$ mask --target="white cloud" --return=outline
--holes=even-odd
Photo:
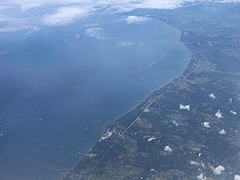
[[[37,29],[37,27],[31,26],[24,26],[10,25],[12,26],[8,26],[2,27],[0,28],[0,32],[14,32],[19,31],[32,29],[31,30]]]
[[[208,122],[204,122],[203,125],[205,128],[210,128],[210,123]]]
[[[240,180],[240,175],[235,175],[234,178],[234,180]]]
[[[236,3],[240,2],[240,0],[219,0],[219,2],[226,3],[231,3],[229,2]]]
[[[121,47],[129,47],[134,45],[135,43],[131,41],[122,41],[124,42],[120,42],[118,45]]]
[[[86,28],[91,28],[100,26],[100,24],[95,23],[92,23],[88,24],[84,24],[82,25]]]
[[[174,121],[172,122],[175,126],[179,126],[179,123],[176,122],[176,120],[172,120]]]
[[[172,9],[180,7],[183,3],[191,1],[192,0],[175,0],[171,1],[161,0],[146,0],[144,1],[136,6],[136,7],[141,8],[158,9]]]
[[[218,133],[221,135],[225,135],[226,133],[227,132],[223,129]]]
[[[238,115],[236,114],[238,113],[232,110],[229,112],[234,115]]]
[[[129,11],[140,8],[157,9],[171,9],[178,8],[189,2],[198,2],[201,0],[173,0],[169,1],[165,0],[100,0],[96,1],[92,0],[1,0],[1,4],[0,5],[5,6],[19,6],[23,11],[28,10],[32,8],[35,8],[48,5],[56,5],[60,6],[67,5],[74,5],[72,4],[79,5],[90,5],[93,7],[100,7],[102,6],[121,11]],[[210,1],[221,2],[225,3],[234,2],[240,2],[240,0],[208,0]]]
[[[190,161],[190,164],[196,166],[200,166],[201,164],[195,161]]]
[[[221,165],[217,166],[216,168],[212,167],[212,169],[213,173],[217,175],[221,175],[224,170],[225,172],[225,167]]]
[[[215,114],[216,117],[220,119],[223,118],[222,114],[220,110],[218,110]]]
[[[145,44],[144,43],[139,41],[140,42],[128,41],[121,41],[123,42],[119,42],[118,45],[118,46],[123,47],[128,47],[136,45],[139,46],[144,46]]]
[[[180,110],[185,110],[190,111],[190,105],[184,105],[180,104],[179,106]]]
[[[28,19],[20,18],[16,18],[4,16],[0,16],[0,32],[9,32],[25,30],[27,29],[36,30],[38,29],[35,23],[36,22],[29,22]]]
[[[96,1],[92,0],[1,0],[0,5],[0,9],[4,12],[1,14],[9,18],[12,21],[5,20],[3,24],[2,22],[0,32],[11,31],[18,31],[26,29],[30,29],[43,26],[44,25],[67,25],[76,21],[80,18],[88,15],[94,12],[99,10],[103,10],[107,13],[112,13],[130,11],[141,8],[146,9],[172,9],[182,7],[185,3],[190,2],[198,2],[201,0],[173,0],[169,1],[165,0],[100,0]],[[128,17],[128,23],[142,23],[147,20],[146,17],[136,16],[132,16]],[[208,1],[225,2],[223,3],[232,2],[239,2],[239,0],[210,0]],[[37,14],[30,17],[28,11],[34,8],[37,10]]]
[[[165,146],[164,149],[164,151],[172,153],[171,152],[173,151],[171,147],[169,146]]]
[[[104,36],[102,32],[102,28],[100,27],[91,27],[93,28],[88,28],[85,30],[85,34],[90,37],[98,39],[104,39]]]
[[[204,173],[202,173],[196,177],[198,180],[207,180],[207,177],[202,174]]]
[[[215,99],[216,99],[216,96],[212,93],[208,95],[210,96],[208,97]]]
[[[128,16],[125,20],[126,23],[129,24],[141,24],[149,20],[149,18],[141,16]]]
[[[5,4],[14,6],[18,6],[24,11],[34,8],[42,7],[43,6],[54,5],[61,6],[66,5],[81,4],[81,5],[86,4],[92,4],[95,2],[92,0],[5,0]]]
[[[59,8],[52,14],[45,15],[43,19],[43,23],[47,25],[66,25],[71,23],[80,18],[88,15],[93,12],[94,12],[94,8],[85,6],[87,7],[78,6],[74,5],[76,6],[71,6],[63,7]]]
[[[154,141],[155,139],[156,141],[156,137],[149,137],[147,141],[150,142]]]

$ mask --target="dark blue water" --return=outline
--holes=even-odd
[[[93,16],[81,20],[76,24],[58,27],[46,27],[34,32],[0,33],[0,133],[6,134],[0,138],[0,180],[51,180],[58,179],[71,168],[81,157],[82,153],[88,149],[98,138],[104,126],[135,106],[154,90],[164,85],[183,72],[189,62],[191,55],[190,51],[179,41],[180,32],[173,28],[163,23],[151,20],[143,24],[127,24],[120,20],[122,16]],[[95,31],[95,37],[91,37],[86,34],[86,29],[90,27],[90,31]]]

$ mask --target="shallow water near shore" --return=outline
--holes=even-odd
[[[98,14],[81,20],[77,23],[67,26],[42,28],[38,31],[32,32],[0,33],[0,51],[5,53],[0,53],[0,134],[4,134],[0,139],[0,179],[9,180],[17,179],[22,180],[51,180],[60,179],[62,175],[75,165],[85,151],[91,147],[98,139],[105,125],[113,121],[118,117],[135,106],[148,95],[156,89],[161,87],[175,78],[183,72],[190,61],[191,53],[184,44],[179,41],[181,32],[164,23],[152,19],[140,24],[128,24],[122,19],[126,17],[119,15],[102,15]]]

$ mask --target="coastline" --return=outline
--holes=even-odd
[[[169,23],[167,23],[161,20],[157,20],[155,19],[153,20],[158,21],[161,23],[165,24],[178,31],[180,35],[179,36],[179,43],[183,44],[189,51],[190,55],[191,54],[188,62],[183,71],[175,77],[170,80],[159,87],[156,88],[152,90],[143,97],[144,98],[138,99],[138,100],[135,104],[130,107],[124,112],[119,115],[118,115],[111,121],[105,123],[101,126],[103,127],[100,134],[103,134],[107,127],[113,123],[117,122],[120,119],[127,114],[135,109],[143,103],[149,98],[156,92],[166,87],[172,83],[173,83],[183,76],[185,76],[185,72],[188,70],[191,65],[193,58],[194,55],[193,52],[186,43],[183,42],[182,38],[184,31],[176,27]],[[96,143],[98,140],[99,139],[96,139]],[[88,148],[91,149],[93,148]]]
[[[199,12],[195,14],[189,14],[190,7],[175,10],[167,11],[155,11],[152,16],[161,20],[172,26],[182,30],[181,40],[192,52],[191,61],[183,73],[165,86],[155,91],[134,109],[129,112],[107,127],[101,142],[97,142],[89,152],[62,180],[96,179],[100,180],[143,179],[149,180],[156,179],[168,180],[173,179],[184,179],[189,180],[196,179],[233,179],[239,176],[239,140],[240,136],[239,129],[240,125],[238,113],[232,110],[240,108],[239,93],[239,70],[240,66],[238,52],[239,45],[235,40],[240,31],[238,24],[227,21],[234,16],[228,12],[237,8],[231,3],[226,9],[226,4],[210,3],[206,14]],[[225,14],[224,19],[212,19],[212,11],[218,15]],[[235,28],[238,33],[233,36],[231,30]],[[219,173],[214,172],[220,167],[224,170]],[[187,109],[181,109],[182,106],[187,106]],[[180,13],[182,18],[176,18]]]
[[[68,171],[61,179],[62,180],[68,180],[67,177],[74,169],[74,168],[78,166],[86,155],[87,154],[90,152],[99,141],[98,141],[107,129],[116,123],[117,123],[126,116],[126,115],[139,108],[143,106],[142,105],[149,101],[151,101],[152,97],[154,100],[154,96],[159,96],[158,94],[168,88],[171,88],[168,86],[174,86],[175,83],[179,81],[186,76],[189,72],[194,66],[195,61],[194,60],[194,54],[192,50],[188,47],[186,43],[184,43],[182,38],[184,31],[174,26],[163,21],[159,21],[161,22],[168,25],[177,30],[180,32],[179,41],[181,43],[185,46],[187,47],[191,54],[191,59],[190,57],[189,62],[185,69],[185,70],[176,77],[171,80],[160,87],[157,88],[151,92],[143,98],[136,103],[137,104],[133,106],[128,110],[115,118],[114,119],[114,120],[103,125],[103,127],[101,131],[100,136],[92,146],[82,153],[81,157],[73,168]]]

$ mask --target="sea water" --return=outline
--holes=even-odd
[[[145,22],[129,24],[125,21],[125,15],[93,15],[67,26],[42,27],[38,30],[7,33],[0,33],[0,135],[0,180],[51,180],[60,179],[62,175],[70,170],[87,150],[98,140],[105,126],[135,106],[153,91],[165,85],[183,72],[190,60],[191,52],[179,41],[181,32],[168,25],[158,21],[149,19]]]

